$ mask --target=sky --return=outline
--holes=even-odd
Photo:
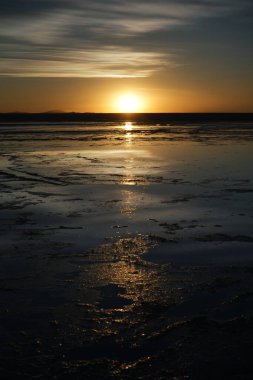
[[[125,94],[138,100],[137,112],[253,112],[253,0],[136,0],[0,0],[0,112],[34,112],[55,111],[78,112],[119,112],[119,99]]]

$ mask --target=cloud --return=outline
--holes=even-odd
[[[37,77],[120,77],[145,77],[150,75],[160,67],[168,64],[168,56],[160,54],[153,53],[129,51],[125,50],[118,51],[115,49],[107,49],[105,50],[71,51],[53,52],[53,55],[50,51],[41,53],[39,52],[25,55],[24,58],[13,59],[5,58],[0,61],[0,72],[2,76]]]
[[[222,16],[251,5],[248,0],[241,0],[239,5],[237,0],[187,0],[178,1],[162,0],[153,1],[99,0],[88,1],[78,0],[6,0],[1,0],[0,9],[0,49],[1,53],[0,75],[23,76],[42,76],[119,77],[133,77],[148,76],[165,66],[175,65],[175,59],[169,47],[165,49],[164,41],[161,48],[159,39],[148,39],[150,35],[160,31],[166,31],[169,40],[170,31],[185,28],[196,23],[199,19]],[[142,51],[137,39],[142,41]]]

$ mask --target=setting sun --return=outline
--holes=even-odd
[[[127,113],[131,113],[138,112],[140,107],[140,101],[138,97],[134,95],[130,94],[125,94],[118,98],[117,103],[117,107],[120,112]]]

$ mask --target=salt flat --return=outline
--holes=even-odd
[[[113,123],[21,125],[1,125],[0,180],[1,238],[0,261],[1,370],[5,378],[24,376],[28,378],[54,376],[59,379],[102,378],[128,379],[133,378],[153,379],[158,378],[249,378],[251,372],[253,279],[253,176],[252,167],[253,129],[249,124],[195,125],[144,125],[127,122],[122,124]]]

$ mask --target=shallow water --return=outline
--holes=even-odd
[[[121,124],[109,123],[1,125],[0,184],[1,233],[0,280],[2,339],[2,369],[4,378],[37,376],[63,378],[142,378],[146,379],[191,378],[217,378],[217,373],[228,379],[236,373],[248,378],[250,362],[248,358],[251,346],[249,331],[252,326],[253,220],[253,177],[252,166],[253,130],[250,124],[190,125],[140,125],[127,122]],[[231,366],[227,364],[228,346],[233,357],[240,350],[244,357]],[[218,347],[216,354],[211,355],[213,343]],[[15,370],[11,364],[14,360],[16,364]],[[199,369],[199,359],[203,363]]]

